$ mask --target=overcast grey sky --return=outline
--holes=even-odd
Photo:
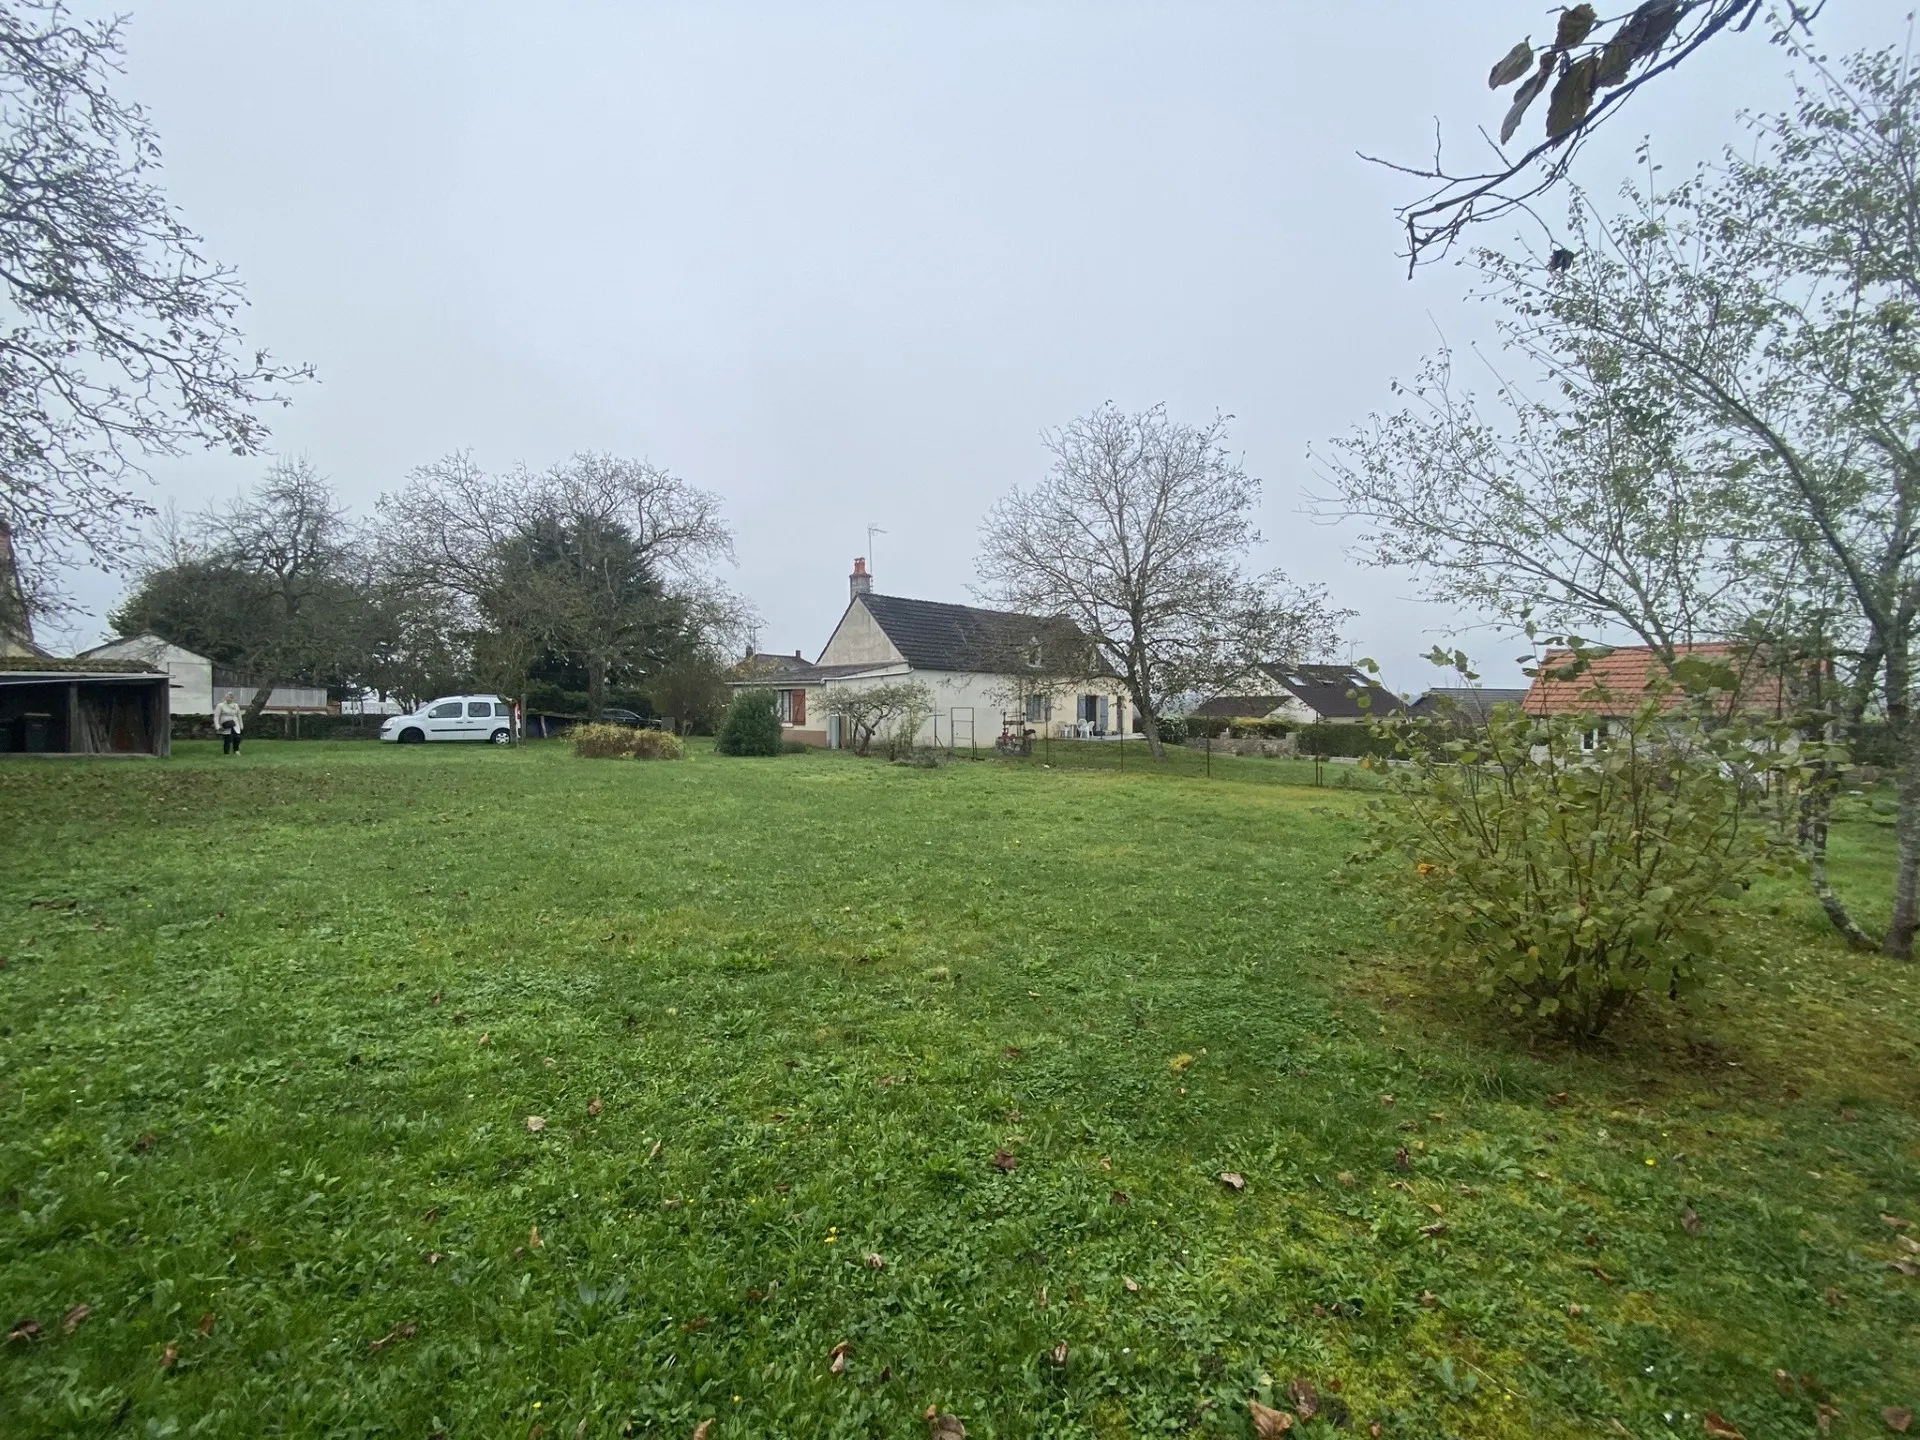
[[[169,195],[250,289],[249,339],[320,373],[273,422],[278,450],[309,456],[360,509],[418,464],[463,447],[488,467],[543,466],[580,449],[644,456],[725,497],[741,561],[728,577],[762,612],[764,648],[817,654],[845,603],[845,574],[874,522],[880,590],[966,601],[979,520],[994,496],[1045,471],[1039,434],[1108,399],[1194,418],[1230,411],[1249,469],[1266,481],[1264,562],[1323,583],[1354,610],[1353,650],[1379,658],[1393,687],[1418,690],[1438,677],[1415,656],[1461,629],[1462,617],[1420,602],[1410,577],[1361,569],[1343,553],[1350,537],[1305,518],[1306,449],[1360,422],[1438,339],[1475,339],[1486,318],[1461,302],[1465,276],[1445,264],[1406,280],[1392,210],[1412,183],[1361,162],[1355,151],[1423,159],[1437,121],[1460,151],[1503,110],[1483,76],[1516,38],[1550,33],[1552,8],[1533,0],[1214,3],[410,3],[261,4],[259,0],[133,0],[128,93],[150,107],[164,143]],[[1673,171],[1736,138],[1735,111],[1787,99],[1786,59],[1755,34],[1723,40],[1646,94],[1582,159],[1590,189],[1618,184],[1644,131]],[[247,484],[264,463],[208,454],[155,465],[156,495],[192,508]],[[1905,37],[1903,4],[1831,0],[1820,36],[1831,53]],[[74,588],[102,616],[121,583],[82,575]],[[1494,663],[1515,649],[1481,633],[1467,647]]]

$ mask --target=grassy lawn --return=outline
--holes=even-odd
[[[650,764],[575,761],[567,751],[257,743],[235,760],[189,744],[169,763],[8,762],[0,772],[0,1316],[40,1327],[0,1347],[0,1432],[11,1435],[671,1436],[875,1436],[924,1436],[928,1404],[961,1416],[970,1436],[1247,1436],[1249,1393],[1279,1404],[1296,1378],[1321,1396],[1309,1433],[1416,1436],[1700,1435],[1709,1409],[1753,1439],[1830,1433],[1883,1436],[1882,1406],[1920,1406],[1920,1281],[1892,1268],[1920,1232],[1920,974],[1839,948],[1793,883],[1754,892],[1747,933],[1690,1011],[1649,1010],[1601,1054],[1532,1046],[1437,992],[1416,957],[1396,954],[1346,867],[1365,795],[1310,787],[1311,767],[1249,758],[1157,775],[1100,747],[924,771],[830,755]],[[1837,840],[1840,882],[1864,897],[1883,889],[1888,832],[1865,812]]]

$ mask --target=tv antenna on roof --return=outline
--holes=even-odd
[[[870,575],[877,571],[873,542],[875,534],[884,534],[888,533],[876,523],[870,523],[866,526],[867,546],[867,562]]]

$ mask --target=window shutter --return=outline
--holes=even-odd
[[[792,717],[792,724],[797,727],[803,727],[806,722],[806,691],[802,689],[795,689],[792,693],[791,711]]]

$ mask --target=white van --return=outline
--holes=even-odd
[[[496,695],[462,695],[438,698],[409,715],[389,717],[381,727],[380,738],[383,742],[406,744],[434,741],[482,741],[505,746],[512,741],[512,705]]]

